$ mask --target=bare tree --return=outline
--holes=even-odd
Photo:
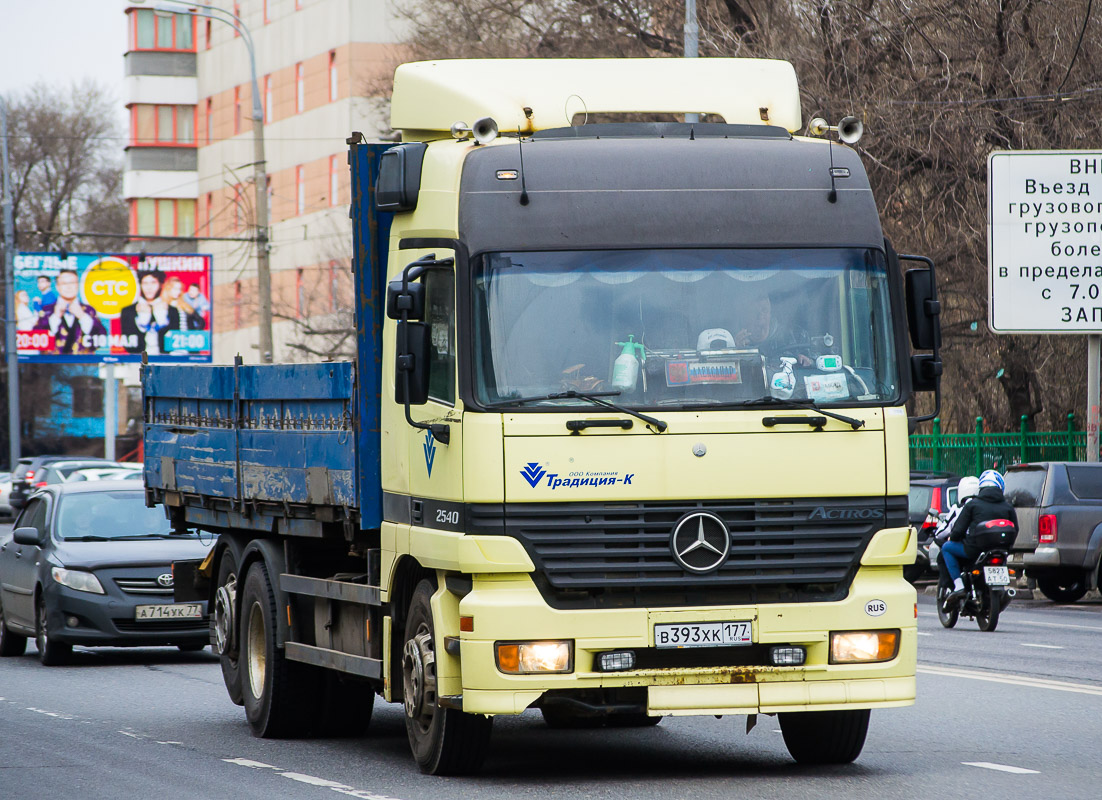
[[[944,330],[943,427],[948,430],[970,430],[977,415],[984,415],[990,428],[1017,429],[1022,413],[1041,427],[1063,428],[1067,413],[1083,406],[1086,342],[1079,336],[995,336],[986,327],[986,156],[994,149],[1072,149],[1096,140],[1102,92],[1090,82],[1102,61],[1102,29],[1089,19],[1090,0],[766,0],[698,0],[701,56],[779,57],[793,62],[800,80],[804,117],[824,116],[833,121],[851,112],[863,119],[867,132],[860,145],[888,237],[900,250],[928,254],[938,263]],[[413,58],[492,57],[681,56],[685,0],[396,0],[411,29],[408,45]],[[929,408],[930,398],[922,397],[919,408]]]
[[[13,209],[16,248],[20,250],[80,249],[93,250],[118,248],[117,239],[65,238],[58,231],[127,233],[128,212],[121,190],[122,177],[121,140],[114,122],[118,111],[102,88],[90,82],[63,88],[39,84],[20,94],[7,96],[9,157],[13,181]],[[21,369],[20,406],[28,452],[35,450],[35,440],[49,439],[54,432],[34,428],[57,402],[56,379],[63,368],[52,365],[24,365]],[[0,432],[0,452],[8,452],[8,433],[6,424]],[[7,393],[0,393],[0,417],[7,418]],[[7,383],[6,364],[0,363],[0,386]],[[0,280],[0,303],[3,297],[4,285]]]

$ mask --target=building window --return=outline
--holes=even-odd
[[[241,132],[241,108],[240,87],[234,87],[234,93],[233,97],[234,111],[233,132],[235,136]]]
[[[298,268],[296,274],[296,316],[301,319],[305,316],[307,303],[306,302],[305,292],[304,269]]]
[[[170,236],[191,237],[195,235],[196,201],[192,199],[162,199],[140,198],[132,201],[132,209],[131,214],[133,234],[141,236]]]
[[[331,313],[337,312],[339,303],[339,293],[338,270],[339,265],[337,261],[330,261],[328,270],[329,272],[329,304]]]
[[[296,97],[296,113],[302,113],[305,109],[304,65],[300,61],[295,67]]]
[[[206,99],[205,120],[205,137],[208,145],[213,142],[213,105],[211,97]]]
[[[235,2],[233,5],[233,15],[239,19],[241,18],[241,7],[239,2]],[[234,27],[234,37],[239,37],[240,34],[235,24]]]
[[[238,330],[241,326],[242,286],[241,281],[235,281],[234,286],[234,328]]]
[[[130,11],[130,50],[181,50],[189,52],[195,52],[195,28],[190,14],[175,14],[144,8]]]
[[[329,205],[334,206],[338,204],[339,196],[339,185],[338,158],[335,154],[329,157]]]
[[[91,376],[74,376],[70,381],[72,396],[72,417],[102,417],[104,412],[104,390],[103,383],[99,378]]]
[[[208,192],[206,195],[205,212],[206,210],[205,224],[204,229],[207,236],[213,236],[212,225],[212,217],[213,193]]]
[[[264,122],[267,124],[272,122],[272,104],[273,96],[271,82],[271,75],[266,75],[264,78]]]
[[[205,49],[211,49],[212,31],[212,23],[210,19],[205,22]]]
[[[336,58],[336,50],[329,52],[329,102],[337,101],[338,93],[338,74]]]
[[[135,200],[135,228],[134,233],[141,235],[154,235],[156,231],[156,210],[154,199],[143,198]]]
[[[190,145],[195,143],[194,128],[194,120],[195,110],[193,106],[184,106],[137,104],[131,107],[132,123],[132,144],[185,144]]]
[[[305,190],[304,167],[300,165],[296,169],[295,177],[296,183],[296,213],[301,216],[305,211]]]
[[[196,228],[196,201],[191,199],[180,199],[175,201],[176,207],[176,235],[184,237],[192,237],[197,233]]]

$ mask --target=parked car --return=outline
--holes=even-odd
[[[1038,588],[1048,598],[1056,602],[1071,603],[1081,599],[1089,589],[1099,586],[1099,568],[1102,557],[1102,463],[1070,462],[1036,462],[1010,466],[1004,475],[1006,497],[1015,506],[1020,526],[1011,561],[1023,567],[1027,576],[1036,579]]]
[[[72,456],[51,455],[49,456],[34,456],[20,458],[13,471],[13,483],[9,502],[16,512],[22,509],[27,499],[35,490],[36,477],[43,467],[53,462],[74,460]],[[102,463],[106,460],[90,457],[80,459],[88,462],[97,461]]]
[[[9,520],[14,516],[15,512],[10,503],[10,496],[12,485],[12,477],[10,472],[0,472],[0,519],[5,520]]]
[[[78,473],[88,470],[112,470],[116,471],[128,469],[121,463],[99,459],[95,460],[73,459],[74,460],[57,461],[46,463],[36,474],[32,482],[33,487],[38,488],[49,485],[68,482],[74,479]]]
[[[209,643],[209,620],[206,602],[174,603],[172,561],[205,558],[212,543],[209,538],[172,534],[162,509],[146,507],[141,481],[77,482],[45,487],[29,498],[10,536],[0,542],[0,656],[18,656],[24,653],[28,637],[35,637],[40,661],[47,666],[64,663],[74,646],[145,646],[174,645],[183,650],[200,650]]]
[[[915,564],[904,569],[904,577],[912,582],[921,578],[933,569],[928,555],[931,542],[937,525],[936,516],[948,510],[955,501],[959,476],[948,472],[912,471],[910,475],[910,486],[908,500],[908,514],[909,524],[918,530],[918,551]]]
[[[120,464],[113,467],[88,467],[75,470],[69,475],[67,482],[82,481],[121,480],[138,480],[142,479],[143,468],[139,465]]]

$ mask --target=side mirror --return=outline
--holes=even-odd
[[[388,317],[395,320],[423,320],[425,311],[425,286],[420,283],[407,283],[404,289],[402,280],[396,280],[389,283],[387,289],[386,311]],[[409,316],[403,317],[403,312],[407,312]]]
[[[905,274],[908,325],[913,348],[920,350],[932,350],[939,341],[940,327],[939,321],[940,305],[936,297],[932,269],[910,269]]]
[[[939,388],[940,378],[943,366],[941,361],[934,355],[924,354],[911,356],[911,372],[912,386],[915,391],[935,391]]]
[[[32,527],[19,527],[13,533],[13,541],[17,544],[40,547],[42,544],[42,538],[38,530]]]
[[[395,383],[395,402],[411,405],[422,405],[428,402],[430,349],[431,345],[430,327],[428,323],[399,321],[397,332],[397,349]],[[423,290],[423,286],[416,287]]]
[[[375,189],[375,206],[377,210],[393,212],[414,210],[417,206],[424,156],[427,149],[427,143],[407,143],[390,148],[381,155],[379,163],[379,172]]]

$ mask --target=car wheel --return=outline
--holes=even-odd
[[[2,604],[0,604],[0,657],[9,657],[20,656],[24,654],[28,637],[11,632],[7,627],[4,617]]]
[[[425,579],[417,587],[412,598],[406,622],[404,640],[401,656],[405,720],[410,747],[422,773],[438,775],[474,774],[481,766],[487,753],[492,729],[492,718],[440,706],[437,693],[434,628],[430,603],[435,586]]]
[[[1049,599],[1058,603],[1074,603],[1083,597],[1087,591],[1087,573],[1083,571],[1069,570],[1055,574],[1036,578],[1039,590]]]
[[[855,710],[780,713],[778,717],[784,741],[792,757],[800,764],[843,764],[852,762],[860,755],[866,738],[870,716],[869,709]]]
[[[223,680],[231,701],[238,705],[243,705],[242,680],[238,656],[239,642],[237,638],[237,628],[235,614],[237,586],[238,558],[236,548],[231,545],[225,548],[221,556],[214,600],[210,620],[211,628],[214,634],[214,650],[219,656]]]
[[[45,666],[55,666],[64,665],[71,654],[72,648],[71,644],[56,641],[50,634],[48,623],[48,609],[44,600],[40,597],[36,604],[36,634],[35,638],[40,662]]]

